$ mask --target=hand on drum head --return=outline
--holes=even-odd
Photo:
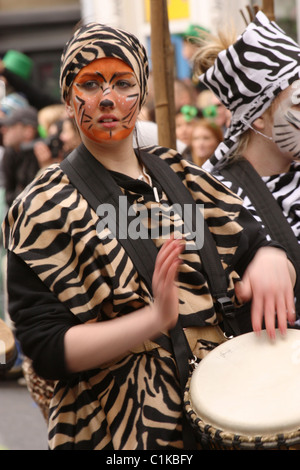
[[[278,328],[282,334],[285,334],[288,322],[292,324],[295,320],[295,311],[293,287],[296,279],[295,271],[293,266],[286,256],[285,252],[279,249],[270,247],[265,247],[258,250],[255,256],[247,268],[241,282],[236,283],[235,288],[236,295],[240,302],[245,302],[252,299],[251,316],[253,330],[257,333],[261,332],[263,320],[264,319],[266,329],[270,338],[275,338],[275,323],[277,317]]]

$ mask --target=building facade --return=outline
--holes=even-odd
[[[97,21],[126,29],[134,33],[145,45],[151,58],[150,0],[42,0],[0,0],[0,57],[3,57],[7,50],[14,49],[19,50],[30,56],[33,60],[35,65],[32,79],[34,83],[46,89],[55,96],[59,96],[59,86],[58,81],[60,57],[62,49],[78,22]],[[176,75],[182,79],[190,73],[189,66],[181,54],[182,41],[180,33],[184,32],[190,23],[197,24],[215,32],[227,22],[234,25],[239,33],[246,27],[239,10],[254,3],[260,4],[260,1],[234,0],[168,0],[169,27],[175,51]],[[300,0],[274,0],[276,20],[297,40],[298,36],[297,24],[300,17]]]

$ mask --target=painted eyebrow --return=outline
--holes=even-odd
[[[129,77],[134,77],[134,73],[132,72],[115,72],[111,78],[109,82],[110,82],[116,78],[123,77],[124,77],[127,75],[131,76]],[[97,72],[87,72],[82,74],[81,77],[91,77],[94,75],[98,75],[105,80],[106,80],[104,76],[101,72],[95,71]]]
[[[109,81],[109,84],[111,84],[114,79],[122,77],[127,76],[134,77],[134,73],[132,72],[115,72]],[[81,76],[81,78],[91,77],[95,74],[103,79],[103,81],[107,82],[106,78],[105,77],[101,72],[97,71],[95,73],[91,72],[83,73]]]
[[[105,81],[105,77],[99,72],[94,72],[96,73],[90,72],[85,72],[87,73],[82,73],[79,79],[79,80],[82,79],[87,79],[85,78],[90,77],[92,79],[95,74],[101,76]]]
[[[109,81],[109,83],[112,83],[113,80],[115,80],[115,78],[118,78],[126,76],[130,76],[130,77],[134,76],[134,73],[132,72],[116,72],[116,74],[115,72]]]

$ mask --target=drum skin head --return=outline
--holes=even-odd
[[[242,434],[251,436],[292,431],[300,428],[300,330],[289,329],[284,337],[276,330],[276,340],[270,340],[264,330],[258,337],[255,333],[248,333],[232,339],[218,346],[205,357],[197,367],[192,376],[190,384],[190,398],[193,409],[201,420],[219,429],[237,434]]]

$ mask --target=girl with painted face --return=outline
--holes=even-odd
[[[245,206],[265,227],[272,239],[278,239],[278,229],[273,229],[263,212],[266,200],[258,201],[250,191],[255,186],[247,187],[249,172],[251,168],[255,178],[261,178],[270,192],[292,230],[291,235],[300,244],[300,215],[299,211],[300,193],[300,47],[280,29],[276,23],[270,21],[262,12],[258,12],[254,20],[248,26],[241,36],[234,41],[225,32],[217,38],[210,38],[204,46],[199,47],[195,60],[195,72],[202,75],[198,77],[209,87],[231,112],[231,122],[224,139],[212,156],[202,167],[207,170],[242,197]],[[233,172],[237,171],[242,163],[246,177],[242,180],[242,173],[234,177]],[[300,305],[296,310],[300,316]],[[288,238],[283,234],[282,239]]]
[[[265,317],[269,335],[274,336],[276,310],[282,334],[294,317],[293,294],[294,270],[282,248],[267,241],[259,225],[243,208],[240,200],[210,175],[181,157],[176,151],[156,146],[133,150],[133,132],[136,119],[147,93],[148,62],[145,50],[136,37],[123,31],[92,23],[77,30],[64,50],[61,68],[61,87],[68,114],[75,119],[83,143],[60,164],[54,164],[43,172],[13,204],[4,222],[5,243],[8,253],[8,276],[9,312],[15,324],[25,354],[31,358],[34,370],[39,376],[56,382],[49,408],[49,449],[104,449],[108,450],[181,449],[188,443],[192,448],[196,448],[185,425],[182,402],[182,368],[188,347],[199,359],[224,339],[211,290],[203,267],[197,242],[202,226],[196,227],[196,237],[190,237],[181,214],[175,215],[173,197],[162,175],[166,170],[176,185],[186,188],[197,203],[204,205],[203,213],[224,267],[230,302],[234,305],[255,296],[257,307],[252,317],[253,328],[260,332],[265,306],[269,305]],[[120,232],[112,224],[117,218]],[[147,218],[139,218],[143,210]],[[159,209],[159,218],[152,217]],[[179,334],[175,342],[173,331]],[[140,228],[146,222],[146,231]],[[243,275],[243,282],[236,281]],[[131,222],[126,219],[130,212]]]

